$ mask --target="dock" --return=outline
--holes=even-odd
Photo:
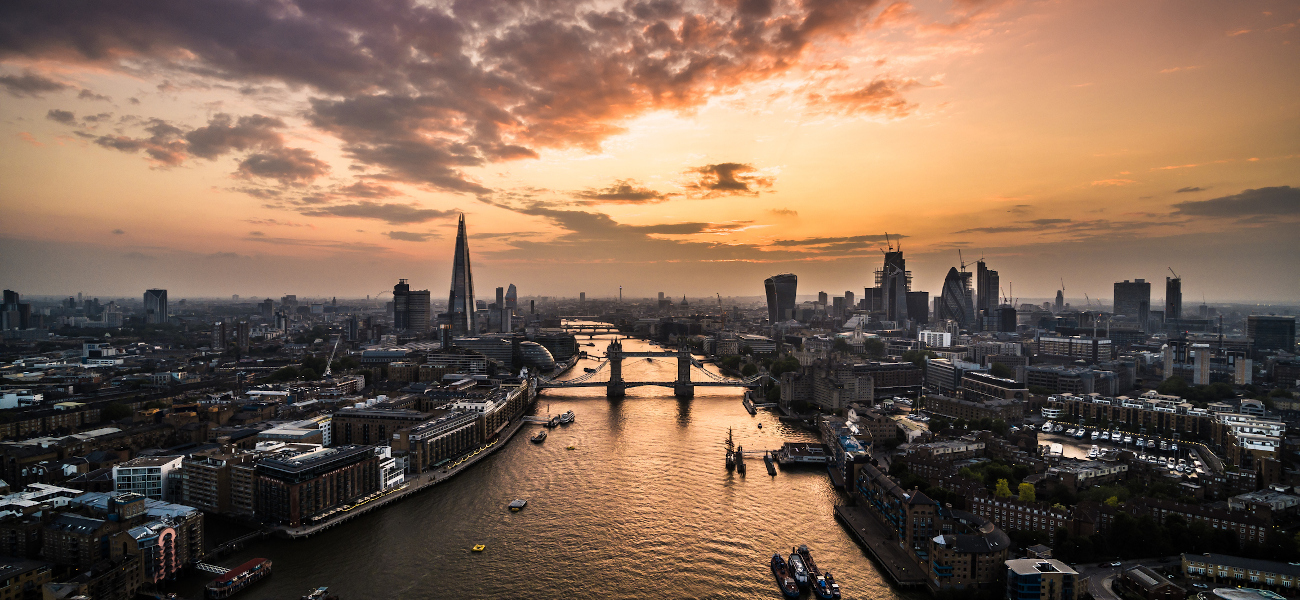
[[[862,507],[840,505],[835,507],[836,517],[850,534],[863,546],[894,585],[903,588],[919,587],[925,585],[926,579],[924,571],[898,543],[893,532],[871,515]]]

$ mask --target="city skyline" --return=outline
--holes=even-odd
[[[536,11],[390,3],[380,12],[304,6],[295,17],[280,16],[273,7],[200,2],[186,8],[241,20],[240,29],[177,11],[63,10],[17,1],[1,9],[0,76],[0,192],[7,214],[0,226],[0,280],[30,296],[88,292],[130,298],[153,286],[181,297],[377,294],[402,277],[433,291],[450,279],[457,213],[468,215],[481,289],[516,283],[524,295],[630,297],[763,296],[763,278],[793,272],[805,291],[871,288],[888,235],[903,244],[914,289],[939,298],[948,268],[983,257],[1016,297],[1052,298],[1064,278],[1067,298],[1109,299],[1114,282],[1181,275],[1183,302],[1290,302],[1300,296],[1300,257],[1294,234],[1300,215],[1300,117],[1296,110],[1300,7],[1279,1],[1187,6],[1175,2],[1070,4],[965,1],[774,4],[756,12],[703,4],[646,7],[561,4]]]

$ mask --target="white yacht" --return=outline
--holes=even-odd
[[[1050,432],[1052,431],[1053,425],[1051,421],[1047,421],[1042,427],[1041,431],[1045,433]]]
[[[1132,443],[1133,440],[1131,435],[1124,435],[1123,438],[1123,443],[1127,444]]]
[[[1091,434],[1091,438],[1094,442],[1098,440],[1100,436],[1100,432],[1094,430]]]
[[[1103,431],[1101,432],[1100,433],[1100,439],[1104,441],[1106,441],[1110,440],[1110,436],[1109,432]]]
[[[1090,450],[1087,456],[1090,459],[1094,459],[1100,457],[1100,450],[1098,445],[1092,445]]]

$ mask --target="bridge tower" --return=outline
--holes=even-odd
[[[607,358],[610,368],[610,377],[607,386],[607,398],[621,398],[625,396],[626,387],[622,374],[622,346],[620,340],[616,339],[609,344],[607,351]]]
[[[690,372],[692,364],[689,346],[683,343],[680,348],[677,356],[678,366],[677,378],[674,384],[674,393],[677,398],[685,399],[693,397],[693,386],[690,379]]]

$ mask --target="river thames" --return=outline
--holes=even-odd
[[[669,387],[637,387],[621,401],[606,400],[603,388],[547,389],[538,400],[537,414],[575,412],[577,422],[551,430],[541,445],[528,441],[539,426],[529,425],[498,452],[453,479],[403,501],[302,541],[269,539],[215,562],[228,568],[256,556],[274,561],[273,575],[235,598],[291,600],[320,585],[346,600],[452,598],[781,598],[767,565],[773,551],[788,555],[793,545],[808,543],[820,567],[834,573],[847,598],[887,600],[902,597],[884,581],[866,554],[835,521],[832,506],[846,501],[831,485],[824,468],[800,468],[768,476],[760,457],[750,459],[747,477],[725,470],[723,444],[729,427],[745,450],[778,449],[784,441],[817,441],[811,432],[785,425],[766,409],[753,417],[742,408],[740,388],[698,387],[692,400],[677,400]],[[624,379],[672,381],[676,372],[676,359],[625,358]],[[191,577],[173,590],[197,599],[209,575]],[[578,338],[587,352],[603,356],[609,337]],[[624,351],[656,350],[643,340],[625,340]],[[513,514],[505,507],[517,497],[529,500],[525,510]],[[597,361],[583,359],[566,377],[580,376]],[[486,544],[484,553],[471,553],[474,544]]]

